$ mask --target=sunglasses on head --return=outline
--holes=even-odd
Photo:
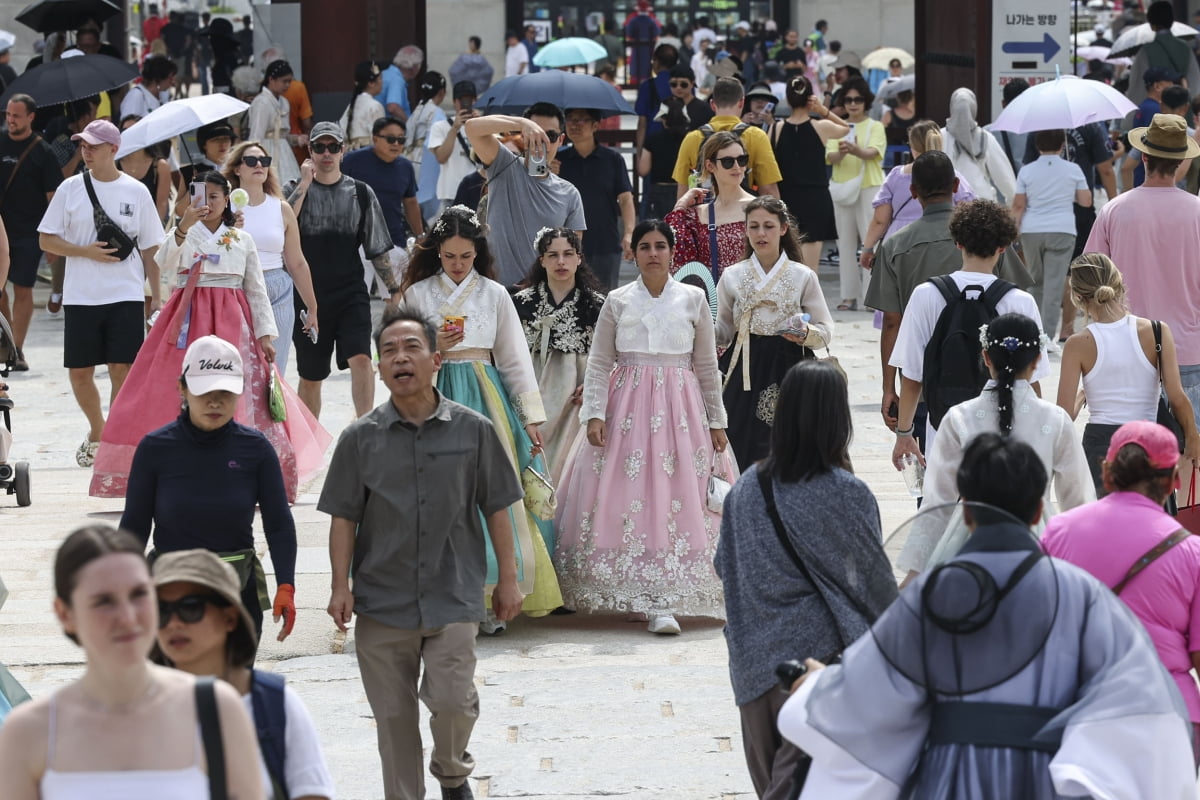
[[[717,163],[723,168],[728,170],[733,168],[735,164],[740,167],[747,167],[749,159],[748,155],[744,154],[736,157],[721,157],[716,159]]]
[[[846,96],[843,101],[848,104],[856,104],[865,102],[864,98],[860,96]]]
[[[689,88],[691,84],[689,80],[683,79],[685,80],[678,80],[670,81],[669,84],[670,88]]]
[[[188,624],[194,624],[203,619],[209,604],[219,608],[229,607],[230,603],[222,597],[211,594],[193,594],[182,597],[174,602],[158,600],[159,616],[159,628],[165,628],[173,615],[177,614],[181,622]]]
[[[390,145],[405,144],[405,136],[394,136],[390,135],[376,134],[376,137],[381,139]]]
[[[311,144],[311,150],[317,154],[325,154],[326,152],[334,154],[340,153],[343,147],[342,143],[333,142],[331,143],[315,143]]]
[[[243,164],[252,168],[261,166],[265,168],[271,166],[273,160],[271,156],[257,156],[249,155],[247,156],[243,156],[242,161]]]

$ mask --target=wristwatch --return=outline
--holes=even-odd
[[[864,253],[875,254],[875,246],[864,246],[861,251]]]

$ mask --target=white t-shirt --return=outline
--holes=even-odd
[[[927,281],[917,286],[904,310],[900,327],[889,365],[900,369],[903,377],[919,382],[923,379],[924,351],[931,338],[939,316],[946,305],[946,301],[936,286]],[[997,306],[997,314],[1018,313],[1027,316],[1036,322],[1041,332],[1041,315],[1033,296],[1021,289],[1012,289],[1002,297]],[[950,274],[960,290],[970,285],[978,285],[986,289],[998,278],[990,273],[969,273],[961,270]],[[1030,381],[1035,382],[1049,375],[1050,371],[1047,355],[1044,350]]]
[[[288,792],[293,797],[315,796],[331,798],[335,797],[334,783],[326,763],[314,723],[302,700],[290,686],[284,685],[284,707],[286,718],[284,750],[285,754],[284,769]],[[269,773],[260,751],[260,770],[267,797],[272,797],[272,785]],[[254,717],[252,694],[242,695],[242,702],[253,721]]]
[[[121,173],[115,181],[92,180],[99,203],[111,219],[129,236],[136,238],[137,248],[121,263],[105,263],[72,255],[66,258],[64,286],[64,304],[90,306],[132,301],[143,302],[145,274],[141,251],[156,249],[164,240],[164,230],[153,199],[145,185],[127,174]],[[81,175],[75,175],[64,181],[55,193],[38,228],[38,232],[58,236],[70,244],[83,246],[98,241],[92,206]]]
[[[1056,155],[1041,155],[1036,160],[1023,165],[1017,176],[1016,193],[1026,195],[1026,209],[1022,217],[1020,233],[1053,233],[1074,234],[1076,230],[1074,207],[1075,194],[1077,190],[1088,190],[1088,185],[1080,167]]]
[[[505,62],[506,70],[506,77],[510,77],[515,75],[528,73],[528,65],[529,59],[528,52],[523,44],[519,42],[508,48],[506,52]],[[524,62],[526,69],[522,71],[521,66]]]
[[[468,175],[475,171],[475,166],[463,151],[462,144],[457,140],[460,135],[464,141],[466,136],[461,131],[456,137],[454,148],[448,160],[440,166],[436,195],[440,199],[452,200],[456,195],[460,183]],[[425,144],[430,150],[440,147],[451,134],[451,123],[445,119],[434,122],[431,126]]]
[[[133,85],[122,100],[120,108],[120,117],[123,118],[130,115],[136,115],[143,118],[161,105],[159,98],[139,83]]]

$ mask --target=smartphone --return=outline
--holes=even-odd
[[[776,107],[776,102],[767,102],[763,109],[761,113],[766,116],[772,116]]]
[[[544,154],[538,158],[532,152],[527,155],[527,170],[529,175],[533,177],[545,177],[550,172],[547,163],[547,156]]]
[[[318,343],[318,331],[314,329],[309,329],[304,332],[310,339],[313,344]],[[307,326],[308,320],[308,314],[306,309],[302,309],[300,312],[302,327]]]
[[[190,185],[190,190],[191,206],[198,207],[204,205],[206,191],[204,182],[192,182]]]

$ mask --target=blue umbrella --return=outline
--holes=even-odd
[[[519,114],[536,102],[550,102],[561,108],[585,108],[598,110],[602,117],[636,113],[615,88],[605,81],[595,76],[558,70],[549,70],[532,74],[512,76],[500,81],[479,97],[475,107],[485,113],[498,113]]]
[[[587,64],[607,57],[607,50],[600,44],[592,40],[580,37],[569,37],[550,42],[537,52],[533,59],[534,64],[540,67],[553,68]]]

